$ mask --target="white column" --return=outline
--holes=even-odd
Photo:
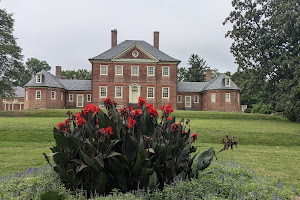
[[[6,103],[3,104],[5,105],[4,109],[6,112]]]
[[[20,111],[21,109],[21,102],[20,104]]]

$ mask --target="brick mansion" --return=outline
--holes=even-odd
[[[111,48],[104,52],[96,56],[89,59],[92,70],[92,80],[81,80],[67,79],[61,76],[61,66],[56,66],[56,75],[53,75],[49,72],[42,70],[22,88],[16,88],[15,97],[0,98],[0,110],[46,109],[81,108],[90,103],[103,108],[103,100],[108,97],[114,100],[118,105],[118,107],[125,107],[137,104],[139,97],[146,98],[147,102],[153,104],[157,108],[161,105],[171,104],[173,108],[187,110],[215,111],[240,112],[240,88],[233,82],[229,76],[223,74],[211,79],[211,70],[206,70],[206,82],[177,82],[177,69],[180,61],[166,54],[159,49],[159,32],[154,32],[154,39],[153,45],[141,40],[127,40],[118,44],[117,39],[117,30],[111,30]]]

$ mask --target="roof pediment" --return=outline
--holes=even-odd
[[[112,61],[138,61],[140,62],[145,61],[156,62],[160,61],[153,56],[147,52],[147,51],[137,44],[134,44],[127,49],[122,52],[118,55],[113,58]]]
[[[179,60],[175,59],[156,48],[144,41],[136,40],[127,40],[123,42],[100,54],[99,55],[89,59],[92,63],[93,60],[101,60],[112,61],[121,60],[121,58],[124,60],[129,60],[142,61],[140,62],[147,61],[154,61],[159,62],[157,61],[170,62],[180,62]],[[132,49],[136,48],[136,50],[140,51],[140,58],[137,57],[133,58],[130,57],[129,53],[131,53],[130,50],[134,50]]]

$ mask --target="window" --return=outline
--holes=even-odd
[[[131,75],[135,75],[135,76],[139,75],[139,66],[131,66]]]
[[[177,103],[182,103],[182,95],[177,95]]]
[[[122,105],[116,105],[116,109],[118,109],[122,108]]]
[[[216,102],[216,95],[217,94],[213,93],[211,95],[211,102]]]
[[[100,65],[100,75],[107,75],[107,65]]]
[[[37,74],[36,77],[36,83],[42,83],[42,75],[41,74]]]
[[[28,100],[28,91],[26,91],[26,100]]]
[[[240,100],[240,94],[237,94],[237,101],[239,104]]]
[[[51,99],[54,100],[56,99],[56,92],[55,91],[51,91]]]
[[[115,98],[122,98],[122,86],[116,86],[115,89]]]
[[[63,101],[63,92],[61,92],[61,101]]]
[[[162,98],[169,98],[169,87],[163,87],[162,90]]]
[[[148,66],[147,69],[147,76],[154,76],[155,72],[154,66]]]
[[[73,94],[69,94],[69,102],[73,102]]]
[[[117,65],[115,68],[115,75],[123,75],[123,66],[121,65]]]
[[[226,78],[225,81],[225,87],[230,87],[231,83],[230,79],[231,80],[232,79]]]
[[[134,57],[138,57],[139,53],[137,50],[134,50],[132,53],[133,58]]]
[[[196,95],[194,97],[194,103],[199,103],[199,97],[200,96]]]
[[[87,102],[91,102],[91,94],[87,94]]]
[[[18,99],[14,99],[14,102],[18,102]]]
[[[147,87],[147,98],[154,98],[154,87]]]
[[[107,96],[107,86],[100,86],[100,98],[106,98]]]
[[[230,93],[226,93],[225,96],[225,100],[226,102],[230,102]]]
[[[163,66],[162,69],[162,76],[169,76],[169,67],[167,66]]]
[[[41,99],[41,90],[36,90],[36,99]]]
[[[3,99],[3,102],[6,102],[6,99]]]
[[[103,110],[106,109],[105,105],[103,104],[98,106],[100,107],[99,108]]]

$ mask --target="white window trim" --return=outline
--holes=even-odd
[[[194,103],[199,103],[199,95],[195,95],[194,98]],[[196,102],[196,98],[197,96],[197,100]]]
[[[155,96],[155,87],[147,87],[147,99],[153,99]],[[149,97],[148,94],[149,91],[148,90],[149,88],[153,88],[153,97]]]
[[[177,95],[177,103],[182,103],[182,95]],[[178,101],[178,97],[180,97],[180,101]]]
[[[69,102],[73,102],[74,100],[74,95],[73,94],[69,94]],[[72,96],[72,100],[71,98]]]
[[[56,91],[51,91],[51,100],[56,100]],[[54,97],[52,97],[52,93],[54,93]]]
[[[28,92],[27,90],[25,96],[26,94],[26,100],[28,100]]]
[[[191,96],[186,96],[185,97],[185,107],[190,108],[192,107],[192,100]],[[190,106],[187,106],[187,103],[186,105],[187,101],[187,99],[186,101],[187,97],[191,98],[190,99]]]
[[[115,68],[115,75],[119,75],[117,76],[123,75],[123,65],[116,65]],[[121,67],[122,71],[121,69],[121,74],[117,74],[117,68],[120,67]]]
[[[170,87],[162,87],[162,98],[165,99],[169,99],[170,95]],[[163,92],[164,94],[163,90],[164,88],[168,88],[168,97],[163,97]]]
[[[225,87],[230,87],[231,85],[231,79],[227,78],[225,78]],[[227,81],[228,79],[228,83],[227,85]]]
[[[41,99],[41,91],[42,90],[36,90],[36,99],[37,99]],[[40,97],[38,98],[37,97],[37,95],[38,91],[40,92]]]
[[[211,102],[216,102],[216,93],[211,93]],[[213,99],[213,97],[214,97],[214,98]]]
[[[170,76],[170,67],[168,66],[162,66],[162,76]],[[168,68],[168,75],[164,75],[163,73],[164,69],[163,71],[164,68]]]
[[[6,99],[1,100],[4,102],[6,102]]]
[[[100,75],[108,75],[108,66],[107,65],[100,65]],[[102,74],[102,72],[101,68],[104,67],[105,66],[106,70],[105,69],[106,73],[104,74]]]
[[[230,93],[226,93],[225,96],[225,102],[230,102],[231,98],[230,97]],[[227,98],[227,94],[229,96],[229,100],[227,100],[226,96]]]
[[[14,99],[14,102],[18,102],[18,99]]]
[[[137,57],[139,56],[139,52],[137,50],[133,50],[135,51],[132,51],[132,56],[136,58]],[[133,54],[136,53],[137,53],[136,56]]]
[[[116,109],[118,109],[122,108],[122,105],[118,105],[120,104],[116,105]]]
[[[122,98],[123,96],[123,87],[121,86],[115,86],[115,98]],[[117,94],[117,87],[120,87],[121,89],[121,96],[118,97]]]
[[[147,76],[155,76],[155,66],[147,66]],[[152,67],[153,67],[153,75],[149,74],[149,68]]]
[[[101,109],[106,109],[105,105],[104,104],[100,104],[99,107]]]
[[[240,94],[238,92],[237,97],[237,101],[239,104],[240,100]]]
[[[132,65],[131,68],[131,76],[139,76],[139,66],[135,65]],[[137,74],[133,74],[133,67],[137,67]]]
[[[36,83],[42,83],[42,75],[41,74],[37,74],[36,77]],[[39,80],[39,81],[38,82],[38,80]]]
[[[87,94],[87,102],[91,102],[91,94]],[[90,96],[90,101],[88,97]]]
[[[61,92],[61,101],[63,101],[63,92]]]
[[[99,86],[99,97],[102,98],[107,98],[107,86]],[[102,87],[105,88],[106,92],[106,95],[105,96],[101,96],[101,89]]]

